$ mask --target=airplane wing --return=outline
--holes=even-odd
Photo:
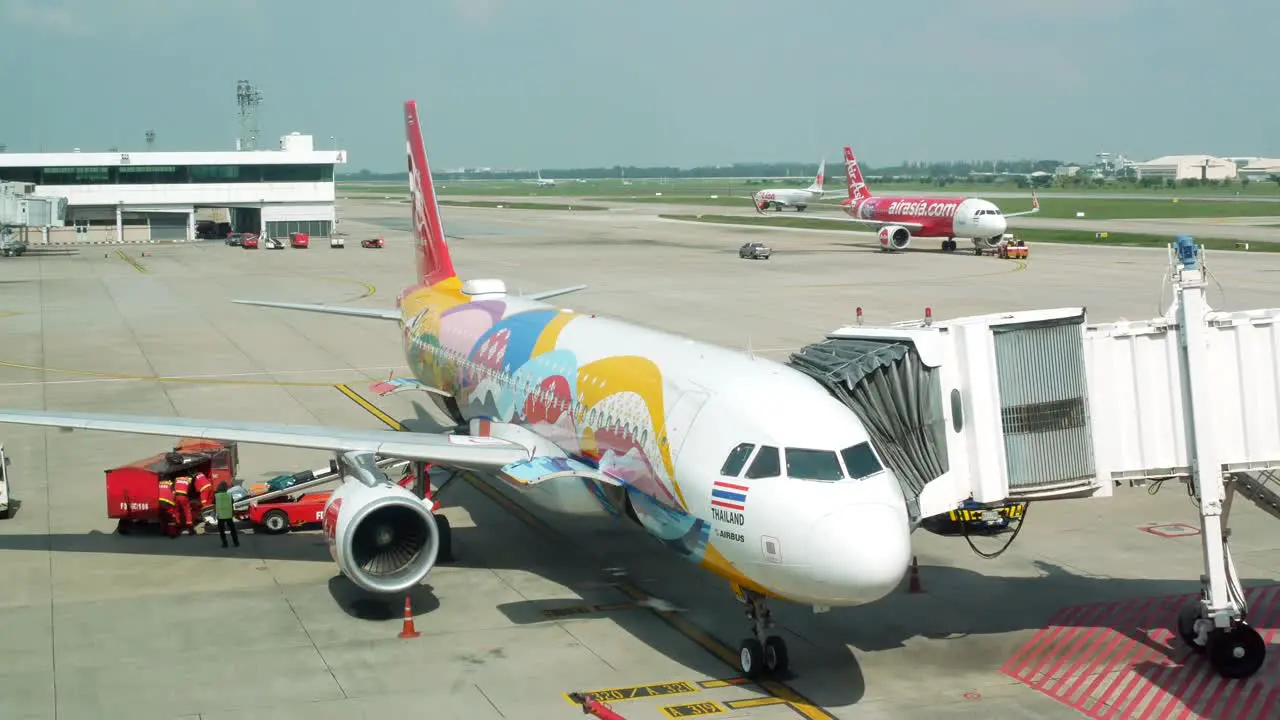
[[[568,287],[552,290],[528,294],[523,296],[524,297],[532,300],[539,301],[572,293],[586,288],[586,285],[577,285]]]
[[[526,448],[499,438],[376,430],[365,430],[319,426],[155,416],[45,411],[0,410],[0,424],[11,424],[56,427],[66,430],[84,430],[198,438],[335,451],[367,451],[384,457],[425,461],[448,466],[483,471],[497,470],[507,465],[529,459],[530,453]]]
[[[909,230],[919,230],[923,228],[923,224],[914,222],[875,220],[859,218],[853,218],[845,217],[845,221],[859,224],[863,224],[871,226],[877,229],[881,227],[892,225],[903,227]]]
[[[1033,206],[1031,210],[1014,213],[1004,213],[1004,217],[1008,218],[1028,215],[1040,212],[1039,211],[1038,195],[1033,190]]]
[[[397,321],[401,321],[401,314],[398,310],[388,309],[347,307],[290,303],[247,300],[232,300],[233,303],[278,308],[342,315]]]

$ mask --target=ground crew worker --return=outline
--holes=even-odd
[[[198,472],[195,478],[195,488],[198,495],[198,500],[202,514],[204,510],[213,506],[214,491],[212,481],[202,472]]]
[[[175,513],[173,487],[171,481],[165,480],[159,483],[158,490],[159,518],[162,533],[172,538],[176,538],[179,533],[175,523]]]
[[[222,543],[222,547],[227,547],[226,532],[228,528],[235,546],[239,547],[238,535],[234,523],[234,503],[228,491],[228,486],[226,482],[221,482],[214,497],[215,508],[219,533]]]
[[[188,530],[189,534],[194,535],[195,531],[191,517],[190,494],[190,478],[186,476],[178,476],[174,482],[173,491],[179,534],[184,529]]]

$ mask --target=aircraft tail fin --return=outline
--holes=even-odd
[[[857,202],[870,198],[872,194],[866,185],[854,154],[850,146],[844,146],[844,153],[848,195],[850,201]]]
[[[413,213],[413,236],[419,281],[430,286],[456,276],[447,244],[431,173],[426,154],[416,102],[411,100],[404,103],[410,189]]]
[[[819,193],[823,192],[824,179],[825,175],[825,158],[821,161],[814,183],[807,189],[811,191]]]

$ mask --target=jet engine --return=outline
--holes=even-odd
[[[883,226],[879,231],[879,239],[882,251],[888,251],[905,250],[908,246],[911,238],[910,231],[905,227],[893,225]]]
[[[324,508],[322,521],[330,552],[343,574],[364,590],[375,593],[390,594],[401,593],[422,581],[435,564],[439,547],[439,532],[429,506],[409,491],[389,481],[370,484],[349,476],[341,487],[334,492]]]
[[[989,249],[993,249],[997,247],[1004,236],[998,235],[987,238],[974,238],[973,241],[976,246],[984,247]]]

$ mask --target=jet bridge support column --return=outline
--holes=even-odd
[[[1247,607],[1230,555],[1226,521],[1234,488],[1224,481],[1223,464],[1218,454],[1210,408],[1213,402],[1213,393],[1208,372],[1209,337],[1206,319],[1209,310],[1205,294],[1206,284],[1200,249],[1189,236],[1178,236],[1174,248],[1177,255],[1174,266],[1176,317],[1179,336],[1179,360],[1183,400],[1188,413],[1185,425],[1193,486],[1199,505],[1205,574],[1201,576],[1202,596],[1200,602],[1183,609],[1177,620],[1178,633],[1194,650],[1207,653],[1211,664],[1220,675],[1234,678],[1250,676],[1260,668],[1265,658],[1266,644],[1260,634],[1246,623]]]

